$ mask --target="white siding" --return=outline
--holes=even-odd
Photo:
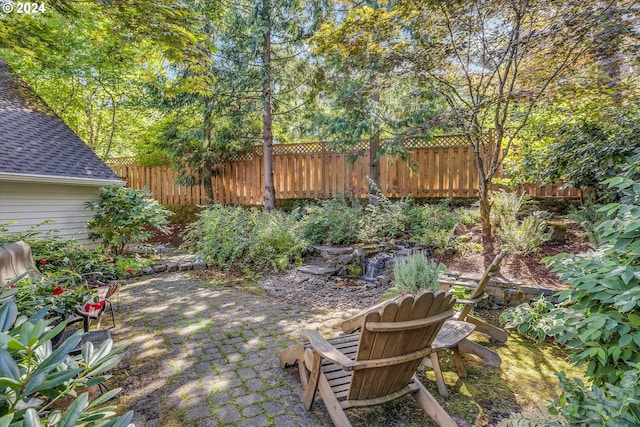
[[[95,246],[93,242],[89,242],[86,227],[87,222],[92,216],[92,211],[85,209],[84,202],[97,199],[99,187],[83,185],[16,182],[0,181],[0,225],[13,222],[17,224],[3,225],[11,232],[19,232],[27,230],[30,226],[38,224],[50,219],[55,221],[37,228],[42,231],[54,229],[59,230],[58,235],[64,239],[74,239],[80,243]]]

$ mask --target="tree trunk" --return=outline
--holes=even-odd
[[[482,239],[483,251],[487,253],[492,253],[494,248],[493,246],[492,229],[490,218],[490,216],[492,205],[490,199],[489,189],[491,184],[481,179],[480,186],[479,204],[480,212],[480,218],[482,234]]]
[[[369,204],[378,206],[377,190],[381,190],[380,185],[380,162],[377,158],[380,142],[379,132],[375,132],[371,137],[369,145],[369,178],[374,183],[377,188],[370,186],[369,195]],[[374,103],[379,103],[379,92],[374,92],[371,98]]]
[[[207,157],[205,159],[205,163],[202,167],[201,176],[200,178],[203,184],[205,193],[206,204],[210,204],[213,200],[212,172],[211,174],[212,167]],[[212,111],[210,107],[210,100],[205,101],[205,111],[203,121],[203,145],[207,151],[210,149],[211,143],[212,119]]]
[[[263,63],[264,78],[263,87],[263,151],[264,173],[264,211],[269,212],[275,210],[275,192],[273,174],[273,152],[272,147],[273,143],[272,124],[271,83],[271,30],[270,9],[269,0],[263,0],[263,16],[265,20],[264,42]]]

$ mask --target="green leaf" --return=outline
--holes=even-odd
[[[12,300],[4,304],[0,309],[0,332],[7,332],[14,324],[17,318],[17,307],[16,303]]]
[[[1,417],[0,418],[0,427],[8,427],[13,419],[14,415],[13,413],[10,413]]]
[[[0,376],[7,377],[13,380],[19,380],[20,376],[20,371],[18,366],[10,354],[4,349],[0,348]]]
[[[632,342],[633,338],[631,335],[622,335],[618,341],[618,345],[621,347],[625,347],[626,346]]]
[[[48,375],[45,381],[43,381],[39,387],[34,390],[37,391],[41,391],[45,390],[52,389],[62,384],[80,374],[84,370],[81,368],[77,368],[73,369],[62,370],[57,372],[52,373]]]
[[[28,408],[25,412],[23,420],[23,425],[26,427],[41,427],[42,425],[39,416],[37,412],[34,408]]]
[[[64,413],[57,427],[74,427],[83,410],[88,406],[88,393],[83,393],[77,398],[76,398]]]
[[[67,357],[70,352],[80,341],[82,337],[82,331],[78,331],[63,343],[45,359],[43,360],[33,372],[32,375],[36,375],[42,372],[47,372],[54,368]]]

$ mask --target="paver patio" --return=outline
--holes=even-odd
[[[134,421],[137,426],[156,426],[179,425],[202,426],[232,425],[243,426],[299,426],[332,425],[322,402],[318,402],[310,412],[305,411],[300,399],[302,391],[295,372],[286,372],[278,367],[277,353],[295,341],[299,330],[330,324],[336,324],[358,310],[337,311],[284,304],[268,296],[249,292],[240,285],[226,285],[192,278],[186,274],[172,273],[153,277],[145,277],[123,286],[117,303],[118,327],[112,330],[115,345],[131,342],[125,357],[115,370],[111,385],[125,388],[118,403],[122,409],[135,411]]]
[[[228,280],[200,280],[183,273],[171,273],[141,278],[123,286],[117,304],[118,327],[112,330],[115,345],[130,343],[124,359],[114,370],[110,385],[124,389],[117,403],[121,410],[135,410],[134,423],[138,426],[279,426],[328,426],[332,424],[322,401],[317,401],[308,413],[301,403],[302,390],[299,383],[297,369],[283,370],[279,368],[277,354],[292,343],[299,341],[298,332],[303,329],[321,327],[335,331],[342,320],[355,314],[358,310],[332,310],[287,304]],[[395,406],[386,420],[379,420],[386,425],[411,425],[412,399],[407,397],[407,402]],[[371,420],[359,423],[356,415],[353,425],[366,425]]]

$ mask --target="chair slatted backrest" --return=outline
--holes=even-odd
[[[409,295],[383,306],[380,310],[367,314],[363,324],[355,361],[370,361],[373,367],[354,371],[348,396],[349,400],[363,400],[386,396],[405,387],[410,381],[421,361],[421,357],[387,366],[376,366],[376,361],[383,365],[389,362],[381,360],[414,354],[419,351],[429,348],[445,320],[453,315],[454,298],[450,294],[439,291],[435,293],[423,292],[414,297]]]
[[[7,282],[15,277],[19,276],[28,271],[30,276],[33,280],[39,278],[39,272],[33,260],[31,249],[29,245],[23,241],[19,241],[0,247],[0,285],[4,286]]]

